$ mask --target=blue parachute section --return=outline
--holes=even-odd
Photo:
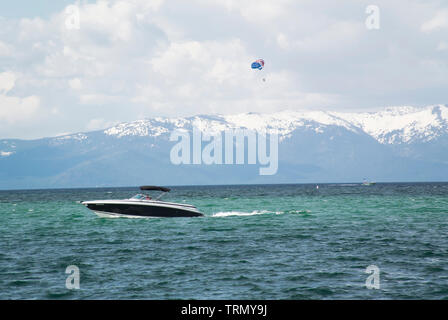
[[[257,69],[261,70],[264,66],[264,61],[263,59],[259,59],[255,61],[251,64],[251,68],[253,69]]]
[[[253,62],[251,65],[252,70],[253,69],[257,69],[261,70],[263,68],[261,64],[257,62]]]

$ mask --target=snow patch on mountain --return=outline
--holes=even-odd
[[[85,134],[81,133],[77,133],[77,134],[66,135],[58,137],[55,138],[55,139],[60,141],[63,140],[76,140],[80,141],[84,140],[88,138]]]
[[[235,127],[241,127],[253,130],[262,131],[268,129],[281,135],[287,135],[299,127],[308,127],[318,131],[322,130],[322,126],[334,125],[344,127],[352,131],[356,131],[356,128],[347,121],[327,112],[319,111],[301,112],[289,111],[276,112],[278,113],[264,114],[252,113],[242,114],[223,116],[224,119]]]
[[[0,157],[7,157],[13,154],[15,152],[7,151],[0,151]]]
[[[391,107],[379,112],[365,113],[335,113],[340,117],[345,119],[354,125],[359,127],[378,141],[384,144],[391,144],[410,143],[419,141],[426,142],[433,140],[439,136],[448,132],[448,107],[443,105],[438,105],[422,108],[408,107]]]
[[[119,138],[126,136],[158,136],[169,131],[166,127],[162,126],[154,126],[150,120],[140,120],[129,123],[122,123],[115,126],[104,131],[105,135],[116,136]]]
[[[269,131],[284,136],[289,134],[299,127],[307,127],[318,132],[322,132],[322,126],[333,125],[342,126],[350,130],[355,131],[358,129],[347,121],[334,115],[322,111],[308,112],[283,111],[281,112],[266,114],[252,113],[246,113],[231,115],[216,115],[212,116],[206,115],[195,116],[186,118],[158,118],[134,121],[129,123],[122,123],[115,126],[104,131],[105,134],[119,137],[128,136],[151,136],[155,137],[169,132],[173,129],[190,129],[194,127],[202,131],[211,134],[230,129],[244,129],[255,130],[261,132]]]
[[[298,128],[308,128],[318,133],[322,133],[327,126],[339,126],[358,133],[364,132],[383,144],[396,144],[418,142],[427,142],[443,134],[448,133],[448,107],[443,105],[420,108],[407,106],[401,107],[390,107],[377,112],[350,113],[323,111],[286,111],[262,114],[258,113],[245,113],[230,115],[202,115],[184,118],[170,118],[160,117],[119,124],[104,131],[105,134],[118,137],[131,136],[149,136],[156,137],[163,134],[167,134],[176,129],[184,129],[188,130],[194,127],[211,134],[229,129],[241,128],[259,131],[269,130],[277,134],[281,137],[285,137]]]

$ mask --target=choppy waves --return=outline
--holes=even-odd
[[[201,218],[187,219],[100,219],[76,201],[109,198],[110,189],[92,189],[17,191],[0,191],[0,299],[309,299],[448,299],[446,280],[448,260],[448,222],[448,184],[429,184],[378,184],[372,187],[346,186],[320,187],[318,192],[311,185],[257,186],[210,186],[174,188],[167,200],[194,204],[205,216]],[[68,291],[65,287],[68,265],[77,265],[81,273],[81,290]],[[381,288],[377,291],[365,288],[367,276],[366,269],[370,264],[379,267]],[[133,195],[134,189],[114,189],[114,198],[126,198]]]

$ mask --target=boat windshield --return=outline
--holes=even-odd
[[[140,194],[138,194],[134,196],[130,199],[139,200],[151,200],[151,197],[150,197],[146,195]]]

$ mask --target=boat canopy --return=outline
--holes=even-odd
[[[140,190],[152,190],[166,192],[170,192],[170,189],[168,188],[157,186],[140,186]]]

